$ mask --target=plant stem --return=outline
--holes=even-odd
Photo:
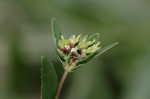
[[[65,81],[67,77],[68,73],[66,70],[63,74],[63,75],[58,86],[56,93],[55,99],[59,99],[61,92],[62,89]]]

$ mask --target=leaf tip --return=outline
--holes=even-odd
[[[41,63],[42,63],[46,56],[41,56]]]
[[[56,22],[56,18],[54,17],[52,18],[51,19],[51,25],[52,25]]]
[[[115,46],[119,44],[119,42],[115,42],[114,45]]]

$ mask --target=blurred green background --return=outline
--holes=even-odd
[[[105,46],[114,42],[118,41],[119,45],[88,64],[87,64],[77,71],[70,75],[66,82],[61,99],[150,99],[150,26],[150,0],[0,0],[0,99],[40,99],[40,57],[44,55],[49,56],[50,59],[55,60],[55,51],[52,36],[50,32],[51,31],[50,24],[50,19],[55,16],[63,32],[68,34],[89,33],[100,33],[101,37],[102,45]]]

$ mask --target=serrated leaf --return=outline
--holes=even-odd
[[[42,64],[41,71],[41,91],[42,97],[41,95],[42,99],[54,99],[56,92],[55,94],[56,90],[58,81],[56,72],[54,68],[53,64],[49,63],[48,58],[44,56],[41,58],[41,66]]]
[[[118,45],[118,42],[116,42],[103,48],[99,50],[93,54],[83,60],[81,60],[81,61],[76,64],[78,65],[83,64],[88,62],[96,56],[98,56],[102,54],[115,46]]]
[[[60,39],[62,34],[60,29],[57,23],[56,24],[56,19],[54,18],[52,18],[51,23],[51,28],[52,32],[54,35],[55,41],[56,39],[56,44],[59,44],[57,43],[59,39]]]

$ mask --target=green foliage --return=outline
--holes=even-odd
[[[77,65],[79,65],[84,64],[88,62],[95,57],[100,55],[104,53],[110,49],[116,46],[117,44],[118,46],[118,42],[116,42],[103,48],[98,50],[98,51],[86,58],[80,61],[79,61]]]
[[[54,17],[51,21],[51,27],[52,31],[51,29],[52,33],[53,35],[54,33],[54,37],[55,39],[57,45],[59,43],[57,43],[59,39],[60,39],[62,34],[58,25],[56,22],[56,19]]]
[[[48,58],[44,56],[41,58],[42,67],[41,70],[41,87],[42,99],[54,99],[55,94],[57,86],[58,79],[57,81],[57,75],[54,67],[53,64],[49,63]]]
[[[94,40],[98,40],[100,36],[100,33],[95,33],[91,35],[90,33],[88,36],[88,40],[92,40],[91,41],[94,39]]]

